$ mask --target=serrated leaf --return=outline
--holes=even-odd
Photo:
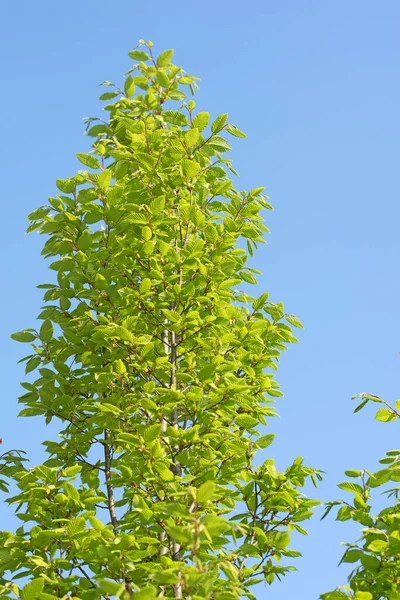
[[[197,491],[196,498],[198,503],[202,504],[206,502],[212,498],[214,494],[216,489],[216,485],[214,481],[206,481],[205,483],[201,485]]]
[[[155,242],[153,241],[145,241],[143,245],[143,251],[146,256],[147,256],[151,255],[154,251],[155,246]]]
[[[162,115],[164,119],[167,123],[169,123],[180,126],[184,126],[188,125],[188,121],[186,116],[184,114],[177,111],[169,110],[162,112]]]
[[[149,206],[150,211],[153,215],[157,215],[163,212],[163,211],[165,207],[165,197],[163,196],[159,196],[152,201]]]
[[[157,424],[146,427],[142,434],[143,439],[148,443],[153,441],[160,435],[161,431],[161,425]]]
[[[192,147],[196,145],[198,141],[200,136],[199,129],[195,128],[191,128],[193,129],[190,129],[185,133],[184,138],[185,142],[188,147]]]
[[[117,359],[114,363],[114,370],[117,374],[121,375],[125,374],[127,370],[125,365],[123,361],[121,359]]]
[[[186,159],[182,161],[182,167],[184,175],[187,179],[191,179],[197,176],[200,171],[201,171],[201,167],[200,164],[193,160]]]
[[[20,591],[20,600],[32,600],[38,598],[42,591],[44,586],[44,578],[36,578],[31,581],[24,586]]]
[[[227,122],[228,118],[228,114],[220,114],[214,121],[211,126],[211,130],[213,133],[217,133],[222,130]]]
[[[100,164],[99,160],[94,156],[89,154],[81,153],[77,153],[76,156],[81,163],[93,169],[99,169],[101,165]]]
[[[223,138],[219,136],[214,135],[207,143],[207,147],[212,147],[215,151],[220,152],[225,152],[231,150],[231,147],[227,141]]]
[[[219,238],[219,234],[216,228],[212,224],[208,224],[205,229],[204,234],[207,241],[212,243],[215,244]]]
[[[142,229],[142,237],[144,241],[149,241],[152,237],[152,231],[150,227],[148,226],[144,226]]]
[[[76,518],[71,520],[68,525],[66,529],[67,534],[71,536],[73,536],[80,533],[84,531],[86,527],[86,521],[85,517],[78,517]]]
[[[252,428],[258,425],[259,423],[258,419],[246,414],[242,414],[244,415],[238,415],[236,418],[236,423],[239,427],[248,428]]]
[[[111,179],[111,172],[109,169],[105,169],[98,175],[97,184],[98,182],[98,187],[103,190],[109,187]]]
[[[359,485],[355,483],[351,482],[345,482],[338,484],[338,486],[342,490],[361,495],[363,495],[363,488]]]
[[[192,128],[196,128],[200,131],[203,131],[207,126],[209,122],[210,116],[208,112],[200,112],[193,118],[192,123]]]
[[[267,448],[273,441],[275,437],[275,434],[268,434],[258,438],[255,440],[255,444],[260,448]]]
[[[168,49],[161,53],[158,57],[156,62],[158,67],[162,67],[168,65],[171,61],[174,53],[174,49]]]

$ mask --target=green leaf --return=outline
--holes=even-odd
[[[41,358],[37,356],[31,359],[26,363],[25,372],[27,374],[31,372],[37,368],[41,363]]]
[[[200,131],[203,131],[207,126],[209,122],[210,116],[208,112],[199,112],[193,119],[192,124],[192,128],[196,128]]]
[[[124,90],[127,97],[131,97],[134,95],[135,91],[135,85],[134,80],[132,76],[128,76],[125,80],[124,85]]]
[[[246,429],[249,429],[257,426],[259,422],[258,419],[246,414],[241,414],[243,415],[238,415],[236,418],[236,424],[240,427],[242,427]]]
[[[68,193],[66,194],[73,193],[75,190],[75,184],[73,180],[69,179],[68,180],[58,179],[56,183],[57,188],[64,193]]]
[[[121,375],[125,374],[127,370],[125,365],[123,361],[121,359],[117,359],[114,363],[114,370],[117,374]]]
[[[99,160],[95,157],[89,154],[79,153],[76,154],[76,155],[79,161],[90,168],[95,169],[99,169],[101,165],[100,164]]]
[[[338,483],[338,487],[343,490],[348,491],[352,493],[358,494],[362,496],[363,494],[363,490],[362,486],[359,485],[352,482],[344,482],[339,484]]]
[[[368,402],[368,400],[365,400],[359,404],[354,410],[353,413],[356,413],[360,411]]]
[[[44,585],[44,578],[36,578],[31,581],[24,586],[20,591],[20,596],[21,600],[32,600],[39,597],[43,589]]]
[[[255,444],[260,448],[267,448],[273,441],[275,437],[275,434],[267,434],[258,438],[255,440]]]
[[[373,541],[368,545],[368,549],[372,552],[380,553],[385,551],[388,547],[388,543],[387,542],[383,540],[378,539]]]
[[[247,271],[241,271],[239,274],[240,278],[244,281],[250,284],[257,284],[257,281],[255,277],[251,272]]]
[[[303,325],[299,319],[294,315],[285,315],[285,318],[287,322],[288,322],[295,327],[303,329]]]
[[[289,545],[290,541],[290,534],[287,532],[277,532],[273,539],[273,545],[279,549],[283,549],[287,547]]]
[[[187,130],[184,137],[186,145],[190,148],[194,146],[198,143],[200,135],[199,131],[197,128],[194,128]]]
[[[128,56],[134,60],[141,61],[148,61],[150,58],[149,54],[143,51],[137,50],[133,50],[128,53]]]
[[[375,420],[386,422],[391,421],[397,419],[397,415],[392,411],[386,408],[380,408],[377,412],[375,416]]]
[[[162,67],[167,65],[171,62],[174,52],[172,48],[161,53],[158,57],[156,62],[158,67]]]
[[[391,478],[393,471],[389,468],[385,468],[387,469],[382,469],[376,472],[369,478],[368,483],[369,487],[374,488],[382,485],[388,482]]]
[[[346,563],[352,563],[357,562],[362,554],[362,551],[358,549],[351,549],[347,551],[346,551],[341,561],[341,562]]]
[[[228,118],[228,114],[221,114],[221,115],[217,117],[213,123],[212,122],[211,129],[212,133],[217,133],[222,130],[227,122]]]
[[[104,169],[98,176],[98,187],[103,190],[108,188],[110,184],[111,178],[111,171],[108,169]]]
[[[152,237],[152,231],[150,227],[146,226],[145,225],[142,229],[142,237],[144,240],[145,241],[149,241]]]
[[[40,329],[40,337],[44,342],[48,342],[51,341],[54,332],[52,322],[49,320],[45,320],[42,325]]]
[[[255,310],[259,310],[264,307],[269,297],[269,293],[267,292],[265,293],[263,293],[259,298],[254,301],[252,305],[254,309]]]
[[[147,587],[135,592],[132,596],[133,600],[153,600],[156,598],[156,594],[157,594],[156,588],[152,587]]]
[[[153,441],[160,435],[161,431],[161,425],[157,424],[153,425],[152,425],[145,428],[142,434],[143,438],[147,444]]]
[[[146,256],[147,256],[151,255],[154,251],[155,247],[155,242],[153,241],[148,241],[143,244],[143,251]]]
[[[370,555],[366,554],[362,554],[361,559],[361,563],[365,569],[370,570],[368,571],[376,572],[380,569],[382,565],[380,560],[375,556]]]
[[[168,123],[169,123],[180,126],[184,126],[188,125],[188,121],[186,116],[184,114],[177,111],[169,110],[165,110],[162,114],[164,120]]]
[[[216,487],[216,484],[212,481],[206,481],[205,483],[201,485],[197,491],[197,496],[196,498],[198,503],[202,504],[206,502],[211,499],[214,495]]]
[[[86,521],[85,517],[77,517],[77,518],[70,520],[67,526],[66,531],[69,536],[74,536],[84,531],[86,527]]]
[[[213,149],[218,152],[225,152],[231,150],[231,147],[225,139],[219,136],[214,135],[207,143],[207,146],[212,148]]]
[[[85,230],[81,235],[78,240],[77,244],[79,249],[83,251],[89,249],[92,243],[92,236],[90,232],[91,231]]]
[[[96,289],[103,290],[107,288],[109,286],[105,277],[99,273],[97,273],[94,279],[94,285]]]
[[[34,341],[36,339],[36,335],[27,330],[22,331],[11,334],[10,338],[16,341],[25,343]]]
[[[196,177],[201,170],[201,166],[196,161],[192,160],[185,159],[182,163],[183,168],[183,172],[186,178],[189,179]]]
[[[357,478],[361,476],[361,471],[357,470],[346,470],[345,473],[346,476],[350,477]]]
[[[169,78],[166,74],[165,72],[159,70],[156,74],[156,80],[160,87],[168,88],[169,87],[171,83]]]
[[[159,196],[152,201],[149,206],[150,211],[153,215],[157,215],[163,212],[165,207],[165,200],[164,196]]]
[[[227,132],[236,137],[241,138],[245,138],[247,137],[245,133],[241,131],[235,126],[231,124],[229,124],[226,129]]]
[[[93,516],[88,516],[88,519],[94,529],[98,531],[101,531],[105,526],[99,519]]]
[[[119,95],[119,92],[115,91],[117,92],[107,92],[103,94],[98,98],[103,101],[113,99]]]
[[[148,278],[144,278],[141,282],[139,288],[140,293],[142,294],[146,294],[150,291],[151,287],[151,280]]]
[[[96,579],[101,592],[115,596],[119,598],[124,594],[125,590],[125,584],[118,583],[114,581],[102,579]]]

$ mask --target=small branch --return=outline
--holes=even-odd
[[[110,430],[105,428],[104,435],[104,439],[105,441],[104,446],[105,468],[105,476],[107,492],[108,504],[109,513],[113,528],[114,533],[117,534],[118,529],[118,525],[115,507],[114,495],[114,491],[112,486],[110,482],[111,478],[111,450],[107,442],[110,440]]]

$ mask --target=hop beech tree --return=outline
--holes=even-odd
[[[40,416],[60,424],[59,438],[43,442],[48,458],[43,464],[29,469],[15,451],[2,456],[3,488],[11,479],[14,496],[8,498],[22,523],[14,533],[1,531],[0,596],[27,600],[76,597],[85,600],[116,597],[149,600],[160,597],[208,600],[255,599],[251,586],[263,580],[270,584],[292,568],[290,560],[300,554],[289,547],[291,531],[305,533],[302,522],[309,518],[316,503],[301,492],[306,481],[320,479],[319,472],[303,465],[301,457],[281,473],[270,458],[255,465],[255,453],[268,447],[275,436],[260,431],[274,414],[273,402],[281,393],[274,377],[280,353],[295,340],[291,327],[300,325],[280,304],[269,302],[267,292],[256,298],[241,289],[256,283],[256,270],[245,265],[267,230],[259,212],[271,208],[260,187],[244,193],[236,190],[230,177],[236,174],[227,156],[229,136],[246,137],[222,114],[211,120],[208,112],[195,112],[195,101],[186,99],[186,90],[194,94],[196,79],[172,64],[172,49],[153,58],[151,42],[129,53],[134,62],[122,89],[105,81],[106,120],[88,119],[88,134],[93,140],[91,153],[76,155],[83,166],[75,176],[57,181],[58,194],[30,215],[29,229],[47,237],[42,254],[49,259],[53,282],[38,286],[45,290],[40,328],[27,328],[11,337],[32,346],[24,360],[29,381],[23,383],[22,417]]]

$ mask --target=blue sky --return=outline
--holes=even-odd
[[[4,449],[25,447],[34,462],[42,459],[40,442],[52,435],[38,419],[16,419],[23,369],[15,364],[24,354],[24,348],[7,338],[11,332],[34,325],[41,303],[41,292],[34,287],[52,278],[39,254],[43,242],[37,235],[25,236],[26,215],[55,192],[55,179],[71,176],[78,166],[74,153],[88,150],[81,118],[100,113],[99,84],[103,79],[119,82],[130,64],[126,54],[142,38],[153,40],[157,51],[175,47],[175,62],[201,78],[198,107],[216,116],[227,111],[231,121],[248,133],[248,140],[235,140],[232,156],[243,189],[265,185],[276,211],[266,216],[271,235],[251,263],[263,271],[258,292],[269,291],[274,301],[283,301],[288,311],[299,315],[305,325],[298,344],[283,355],[279,379],[286,397],[277,404],[281,418],[270,423],[270,430],[277,433],[277,440],[268,450],[282,469],[298,455],[328,473],[316,496],[331,500],[341,495],[335,488],[346,468],[374,468],[385,451],[398,446],[398,425],[374,422],[372,408],[353,416],[350,396],[365,390],[394,402],[400,389],[399,372],[400,329],[399,308],[399,146],[400,132],[399,35],[400,5],[397,0],[384,1],[258,0],[246,2],[205,0],[196,3],[120,0],[114,5],[103,0],[20,2],[2,4],[1,72],[3,92],[1,98],[2,229],[0,258],[3,288],[1,299],[0,344],[3,373],[1,434]],[[346,570],[335,568],[342,552],[339,542],[355,540],[356,528],[329,519],[311,523],[310,537],[297,543],[305,557],[297,563],[299,571],[271,588],[258,587],[258,598],[311,600],[345,580]],[[9,512],[5,510],[0,524],[10,526]]]

